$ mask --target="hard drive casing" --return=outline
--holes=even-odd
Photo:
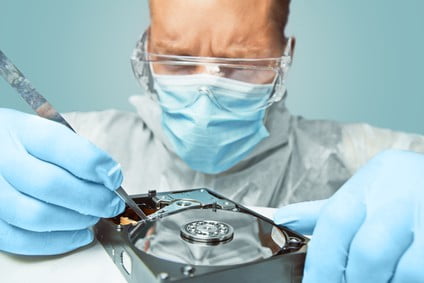
[[[297,282],[301,282],[308,238],[282,226],[277,226],[270,220],[208,189],[202,188],[184,191],[161,192],[151,191],[143,195],[130,196],[148,216],[148,221],[134,225],[121,225],[119,221],[120,216],[137,217],[128,209],[121,215],[111,219],[101,219],[94,228],[96,236],[128,282]],[[212,236],[232,232],[231,238],[221,242]],[[195,236],[192,240],[186,237],[187,231]],[[235,228],[229,231],[227,226]],[[208,242],[203,241],[205,236]],[[230,225],[225,224],[230,220]],[[232,261],[236,264],[227,263]]]

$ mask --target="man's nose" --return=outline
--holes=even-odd
[[[194,119],[197,125],[206,128],[210,125],[210,117],[216,113],[221,108],[211,90],[208,87],[204,86],[203,87],[199,87],[198,92],[198,96],[195,102],[190,107],[193,112],[195,118]]]
[[[207,74],[217,76],[222,76],[223,74],[219,65],[215,64],[203,64],[205,65],[201,65],[197,66],[196,70],[196,74]]]
[[[212,90],[209,86],[200,86],[198,89],[198,99],[196,100],[203,99],[205,102],[206,100],[210,103],[213,103],[215,107],[221,108],[221,106],[217,100],[213,92],[213,88]]]

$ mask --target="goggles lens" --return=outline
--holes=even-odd
[[[225,108],[231,111],[242,111],[244,107],[262,109],[283,98],[285,94],[284,78],[291,64],[291,57],[286,49],[284,56],[276,58],[261,58],[257,59],[243,58],[226,58],[204,57],[169,55],[150,53],[146,51],[147,33],[145,32],[135,48],[131,61],[134,73],[140,84],[160,103],[164,106],[171,109],[181,108],[182,105],[189,105],[198,97],[202,86],[202,76],[208,76],[209,85],[203,90],[209,92],[209,97]],[[161,88],[176,91],[179,86],[173,83],[183,77],[185,85],[192,84],[193,88],[192,96],[181,95],[178,103],[166,97],[166,91],[159,95],[153,86],[158,82],[154,77],[161,77]],[[210,76],[239,83],[237,91],[232,92],[226,91],[218,91],[214,85],[210,85]],[[259,88],[263,86],[272,93],[258,90],[258,96],[236,98],[234,94],[245,88]],[[291,46],[291,39],[286,46]]]
[[[250,65],[234,64],[234,62],[209,62],[205,60],[204,62],[183,60],[180,58],[171,58],[175,60],[166,59],[168,60],[162,60],[153,60],[149,61],[153,72],[158,75],[174,75],[179,76],[199,74],[208,74],[219,77],[255,84],[267,84],[272,83],[278,74],[278,68],[269,67],[258,65]]]

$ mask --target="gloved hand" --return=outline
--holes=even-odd
[[[111,217],[121,212],[125,205],[113,191],[122,183],[122,175],[117,164],[104,152],[60,124],[39,117],[5,109],[0,109],[0,250],[16,254],[35,255],[47,255],[63,253],[88,244],[93,241],[93,232],[87,228],[98,222],[99,217]]]
[[[424,155],[410,152],[392,150],[381,153],[362,168],[331,197],[326,201],[298,203],[279,209],[274,216],[275,222],[309,235],[313,232],[306,258],[303,282],[420,282],[424,282]]]

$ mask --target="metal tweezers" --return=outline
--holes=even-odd
[[[75,132],[75,131],[69,124],[52,106],[32,85],[11,61],[10,61],[0,49],[0,75],[14,88],[15,88],[20,95],[26,102],[39,116],[62,124]],[[140,218],[143,223],[148,218],[139,207],[129,196],[122,187],[120,187],[114,191]]]

